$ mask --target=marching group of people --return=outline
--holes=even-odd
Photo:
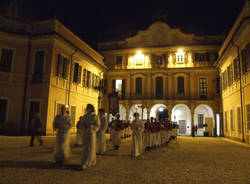
[[[136,158],[144,152],[159,146],[163,146],[172,138],[176,138],[178,125],[162,118],[159,122],[152,118],[144,123],[139,117],[139,113],[134,113],[134,119],[131,123],[126,121],[120,120],[120,115],[116,113],[116,119],[113,119],[109,124],[106,118],[105,113],[103,109],[99,109],[97,116],[93,104],[87,104],[86,110],[87,112],[85,115],[80,117],[77,123],[77,132],[76,145],[82,146],[83,150],[81,164],[77,170],[82,170],[88,167],[94,166],[96,163],[96,154],[102,154],[106,151],[105,146],[106,137],[105,136],[108,126],[110,130],[110,139],[113,146],[114,150],[119,150],[122,137],[129,137],[132,130],[132,143],[131,154],[132,158]],[[56,165],[62,166],[69,157],[71,152],[70,137],[70,129],[72,128],[71,117],[67,111],[66,106],[62,106],[61,113],[54,118],[53,127],[56,132],[56,141],[54,159]],[[35,118],[34,124],[38,129],[42,124]],[[32,134],[31,143],[32,147],[35,135]],[[38,137],[41,145],[43,144],[42,139]]]

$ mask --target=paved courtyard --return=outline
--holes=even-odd
[[[130,157],[130,151],[131,139],[129,138],[123,140],[121,148],[119,151],[112,150],[109,141],[107,146],[108,150],[103,156],[97,156],[97,165],[84,171],[76,171],[74,170],[80,162],[81,148],[72,146],[72,151],[72,156],[66,164],[65,168],[55,168],[53,162],[53,149],[55,141],[55,137],[44,137],[44,146],[28,147],[29,143],[29,137],[14,137],[0,136],[0,184],[29,183],[38,184],[66,184],[99,183],[103,184],[110,183],[147,184],[145,183],[170,184],[201,184],[205,183],[210,184],[216,184],[220,183],[231,184],[250,184],[250,148],[221,138],[205,138],[179,137],[177,141],[172,141],[169,145],[163,148],[158,148],[150,152],[146,153],[140,158],[133,160]],[[72,136],[72,145],[75,143],[75,137]]]

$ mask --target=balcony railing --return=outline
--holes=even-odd
[[[202,95],[199,93],[184,93],[180,94],[176,93],[167,93],[159,94],[147,93],[139,94],[131,93],[127,93],[122,95],[121,96],[121,100],[214,100],[216,95],[215,93],[207,93],[207,95],[202,94]]]

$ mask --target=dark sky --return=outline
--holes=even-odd
[[[19,5],[20,13],[25,16],[34,19],[43,19],[55,16],[55,13],[58,19],[86,42],[93,46],[95,42],[105,40],[120,40],[133,35],[139,30],[146,29],[152,22],[152,16],[158,14],[165,14],[167,18],[166,23],[173,28],[181,28],[184,32],[202,35],[207,34],[227,34],[240,11],[245,0],[169,0],[155,1],[157,0],[131,1],[120,0],[112,1],[104,0],[100,1],[94,0],[69,0],[65,1],[61,0],[17,0]],[[6,8],[12,0],[0,0],[0,9]]]

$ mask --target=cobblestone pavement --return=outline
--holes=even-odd
[[[130,154],[131,138],[123,139],[121,149],[117,151],[112,150],[109,141],[107,147],[108,151],[103,156],[97,156],[97,165],[84,171],[74,171],[80,162],[81,148],[72,146],[72,152],[72,156],[66,164],[65,168],[56,168],[53,163],[53,149],[55,142],[55,137],[44,137],[44,146],[29,147],[29,137],[14,137],[0,136],[0,184],[9,184],[20,183],[31,184],[66,184],[99,183],[103,184],[108,183],[148,184],[146,183],[169,184],[201,184],[205,183],[210,184],[216,184],[220,183],[231,184],[250,184],[250,148],[242,145],[227,141],[222,138],[210,138],[204,137],[200,138],[184,137],[179,137],[177,141],[172,141],[165,147],[156,149],[146,153],[136,160],[131,159]],[[75,143],[75,137],[72,136],[72,145]]]

